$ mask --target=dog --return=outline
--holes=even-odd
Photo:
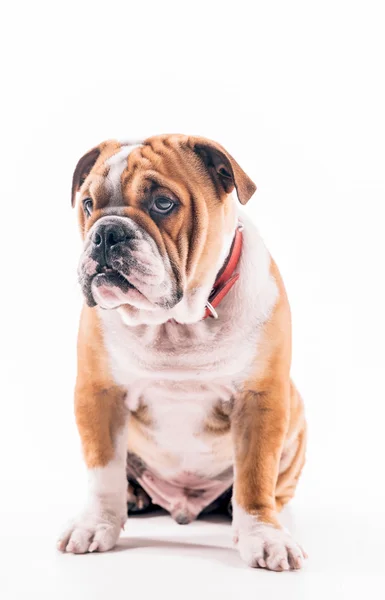
[[[278,512],[292,498],[305,460],[306,430],[303,401],[290,377],[291,349],[291,322],[289,305],[280,273],[252,222],[238,207],[247,203],[257,188],[233,157],[219,144],[202,137],[175,134],[155,136],[138,143],[105,141],[81,157],[72,176],[72,205],[76,207],[83,243],[78,273],[84,299],[78,338],[78,372],[75,391],[75,412],[89,478],[89,497],[86,507],[61,536],[57,547],[64,552],[81,553],[113,549],[129,512],[144,510],[153,505],[164,507],[179,524],[188,523],[218,503],[227,502],[232,513],[234,542],[247,565],[278,571],[300,569],[307,555],[279,523]]]

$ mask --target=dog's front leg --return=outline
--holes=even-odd
[[[58,541],[58,550],[77,553],[109,550],[116,544],[120,531],[126,520],[127,515],[126,498],[127,483],[126,474],[126,464],[127,442],[126,429],[127,415],[124,406],[125,395],[121,389],[99,378],[97,373],[84,372],[81,368],[75,393],[75,413],[88,472],[88,500],[85,508],[78,517],[73,520]]]
[[[304,555],[303,551],[294,541],[290,535],[279,523],[276,510],[275,493],[282,450],[287,432],[290,413],[289,400],[289,381],[270,382],[268,387],[259,391],[252,389],[245,390],[236,401],[232,418],[232,428],[234,444],[235,466],[235,473],[233,497],[233,517],[234,537],[243,560],[252,567],[261,567],[278,571],[301,568]]]

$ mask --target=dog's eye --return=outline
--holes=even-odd
[[[85,198],[87,199],[83,200],[83,208],[85,213],[87,217],[91,216],[93,209],[93,201],[89,198]]]
[[[154,200],[151,210],[159,214],[166,214],[170,212],[176,204],[173,201],[168,198],[164,197],[159,197]]]

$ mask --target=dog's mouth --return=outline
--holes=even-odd
[[[154,305],[123,273],[109,267],[103,267],[98,269],[90,282],[89,293],[89,297],[92,298],[92,303],[106,309],[116,308],[121,305],[128,304],[138,309],[154,310]]]
[[[103,286],[118,287],[124,292],[130,289],[137,289],[129,280],[118,271],[111,268],[103,268],[100,272],[95,275],[92,281],[92,285],[94,285],[97,287]]]

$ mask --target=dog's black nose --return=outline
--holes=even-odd
[[[123,228],[118,224],[110,224],[106,225],[101,225],[93,235],[93,242],[96,246],[100,246],[104,245],[108,249],[112,247],[125,240],[125,232]]]
[[[92,235],[92,241],[99,259],[99,263],[110,266],[110,251],[119,244],[125,241],[126,235],[123,227],[119,224],[101,224]]]

